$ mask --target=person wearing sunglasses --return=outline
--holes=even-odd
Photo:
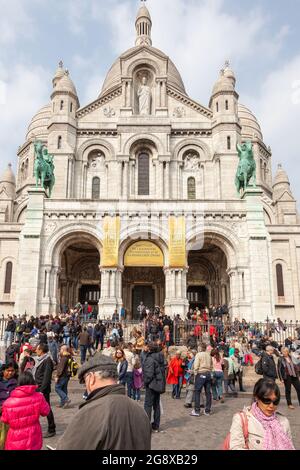
[[[262,378],[255,384],[253,392],[253,404],[249,407],[245,407],[243,411],[234,415],[230,432],[230,450],[295,450],[292,439],[290,425],[288,419],[276,411],[280,402],[280,391],[278,385],[272,380]]]

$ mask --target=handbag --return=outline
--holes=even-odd
[[[5,444],[9,428],[9,425],[4,423],[0,421],[0,450],[4,450],[5,448]]]

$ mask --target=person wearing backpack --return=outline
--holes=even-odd
[[[274,350],[275,349],[271,346],[269,344],[266,348],[266,352],[262,355],[261,362],[261,366],[263,378],[267,379],[271,379],[275,381],[278,377],[276,364],[273,356]]]
[[[63,345],[60,350],[60,359],[57,366],[55,384],[55,390],[60,398],[60,403],[57,407],[63,408],[67,408],[71,401],[68,397],[68,385],[70,378],[71,374],[70,367],[70,361],[72,358],[70,353],[69,346]]]
[[[165,361],[164,356],[159,347],[156,343],[153,342],[148,344],[149,351],[146,356],[142,364],[145,390],[145,396],[144,409],[148,416],[151,423],[151,418],[152,410],[153,408],[154,418],[152,424],[152,431],[158,434],[160,427],[160,398],[161,394],[165,393],[166,382],[165,375]]]
[[[253,392],[253,401],[251,406],[245,407],[243,411],[234,415],[230,431],[225,440],[222,447],[223,450],[295,450],[292,439],[290,425],[288,419],[276,411],[280,401],[280,391],[275,381],[261,378],[255,385]]]

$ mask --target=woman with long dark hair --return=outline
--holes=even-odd
[[[278,386],[273,380],[261,378],[255,385],[253,392],[253,402],[251,406],[244,408],[243,412],[234,415],[230,432],[229,449],[234,450],[295,450],[292,439],[291,431],[289,422],[287,418],[277,412],[277,408],[280,402],[280,391]]]

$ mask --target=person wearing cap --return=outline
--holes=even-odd
[[[124,385],[117,384],[118,376],[116,363],[112,359],[98,352],[79,369],[78,376],[79,382],[85,385],[88,395],[86,401],[80,405],[79,410],[74,417],[57,443],[57,450],[151,450],[151,428],[147,414],[137,403],[126,396]]]

